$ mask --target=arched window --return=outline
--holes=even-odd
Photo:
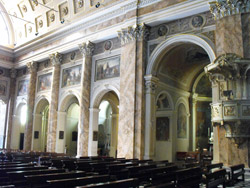
[[[0,12],[0,30],[1,36],[0,45],[5,45],[10,44],[10,42],[9,31],[5,20],[3,14],[5,13]]]
[[[0,99],[0,115],[1,113],[0,118],[0,148],[1,150],[4,146],[4,142],[5,130],[6,110],[6,106],[5,102]]]

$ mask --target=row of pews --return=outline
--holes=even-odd
[[[42,155],[34,157],[34,161],[27,162],[26,160],[21,161],[21,153],[12,153],[12,160],[7,160],[5,159],[0,161],[0,187],[14,187],[49,188],[68,188],[72,187],[82,188],[86,187],[105,188],[110,188],[114,187],[125,188],[133,187],[162,188],[198,188],[202,183],[208,187],[215,187],[222,184],[225,188],[228,182],[233,183],[237,181],[240,176],[244,181],[244,165],[236,165],[231,167],[230,172],[222,168],[223,164],[221,163],[209,165],[202,167],[197,163],[184,164],[186,165],[184,167],[167,161],[157,161],[119,158],[105,157],[90,157],[72,158],[68,156]],[[17,161],[13,160],[16,157],[13,155],[20,155]],[[28,154],[23,154],[25,160]]]

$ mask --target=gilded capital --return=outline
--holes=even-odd
[[[148,38],[149,34],[149,30],[147,26],[143,23],[141,24],[140,24],[128,27],[129,28],[125,28],[120,31],[118,31],[118,36],[121,40],[122,45],[129,43],[136,40],[146,40]]]
[[[63,55],[57,52],[56,53],[50,54],[49,57],[51,62],[53,66],[57,66],[61,65],[63,56],[61,56]]]
[[[92,42],[88,41],[87,42],[80,44],[79,45],[79,49],[83,56],[92,56],[93,54],[94,48],[94,44]]]
[[[10,71],[10,77],[14,79],[15,77],[16,79],[17,74],[17,70],[15,68],[11,68]]]
[[[210,10],[213,15],[214,15],[215,19],[220,19],[224,17],[233,15],[243,13],[250,12],[250,0],[215,0],[217,1],[210,2]]]
[[[26,65],[28,69],[29,73],[32,73],[37,71],[37,62],[33,61],[30,62],[29,61]]]

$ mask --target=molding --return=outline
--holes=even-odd
[[[190,95],[190,92],[185,91],[181,89],[173,87],[174,86],[169,86],[168,84],[161,82],[159,82],[158,85],[158,87],[164,88],[164,91],[170,91],[178,94],[184,97],[190,97],[191,93]]]
[[[57,41],[65,38],[65,41],[57,46],[54,46],[49,49],[44,50],[22,60],[14,66],[21,67],[25,65],[25,63],[31,60],[37,61],[43,59],[48,59],[47,54],[53,53],[57,51],[61,53],[70,50],[77,49],[78,44],[87,40],[89,40],[95,43],[103,41],[113,37],[117,36],[117,31],[122,28],[130,26],[136,23],[136,18],[132,18],[120,23],[98,31],[99,32],[93,32],[89,34],[81,34],[77,31],[81,31],[95,25],[97,25],[110,19],[124,14],[129,11],[137,9],[137,5],[135,0],[132,0],[117,4],[112,7],[105,10],[101,9],[100,13],[90,15],[84,19],[58,29],[55,31],[48,32],[45,36],[42,35],[30,42],[32,43],[15,48],[14,52],[16,57],[21,56],[30,52],[30,49],[37,49]],[[159,18],[164,17],[162,20],[169,21],[178,18],[177,14],[179,14],[184,10],[192,10],[194,15],[198,12],[209,11],[209,6],[205,6],[208,1],[197,0],[197,1],[190,0],[184,3],[177,3],[179,4],[171,6],[167,9],[173,15],[171,18],[165,15],[166,14],[166,10],[158,11],[145,15],[154,19],[144,21],[140,19],[145,17],[144,15],[139,18],[139,23],[143,21],[146,25],[158,24]],[[161,1],[159,0],[141,0],[138,7],[142,7]],[[180,4],[183,5],[182,6],[177,13],[175,12]],[[199,9],[201,5],[204,9]],[[72,39],[67,41],[69,37]],[[184,18],[187,15],[183,14]],[[162,13],[165,11],[165,14]],[[98,18],[102,17],[102,19]],[[68,36],[67,38],[64,36]]]

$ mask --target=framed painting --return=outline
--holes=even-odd
[[[0,96],[6,96],[7,92],[7,81],[3,80],[0,80]]]
[[[95,79],[96,81],[99,80],[116,77],[119,77],[120,75],[120,56],[114,56],[109,58],[101,59],[96,61],[95,70]]]
[[[177,127],[177,138],[187,138],[187,114],[186,109],[184,105],[185,104],[180,104],[178,108],[178,112]]]
[[[39,137],[39,131],[34,131],[34,139],[38,139]]]
[[[17,96],[27,95],[28,90],[28,86],[29,82],[28,80],[22,80],[18,82],[18,87]]]
[[[63,69],[62,76],[62,82],[61,86],[62,88],[65,87],[69,86],[76,85],[80,84],[81,80],[81,76],[82,66],[80,65],[72,67],[65,69]]]
[[[64,131],[59,131],[59,139],[64,139]]]
[[[169,135],[170,130],[169,127],[170,121],[168,117],[157,117],[156,122],[156,140],[159,141],[168,141],[169,139],[169,137],[170,133]]]
[[[77,131],[73,131],[72,134],[72,141],[77,141]]]
[[[50,90],[51,88],[52,77],[52,73],[48,73],[50,74],[40,75],[38,78],[38,85],[37,90],[38,92],[46,90]]]

